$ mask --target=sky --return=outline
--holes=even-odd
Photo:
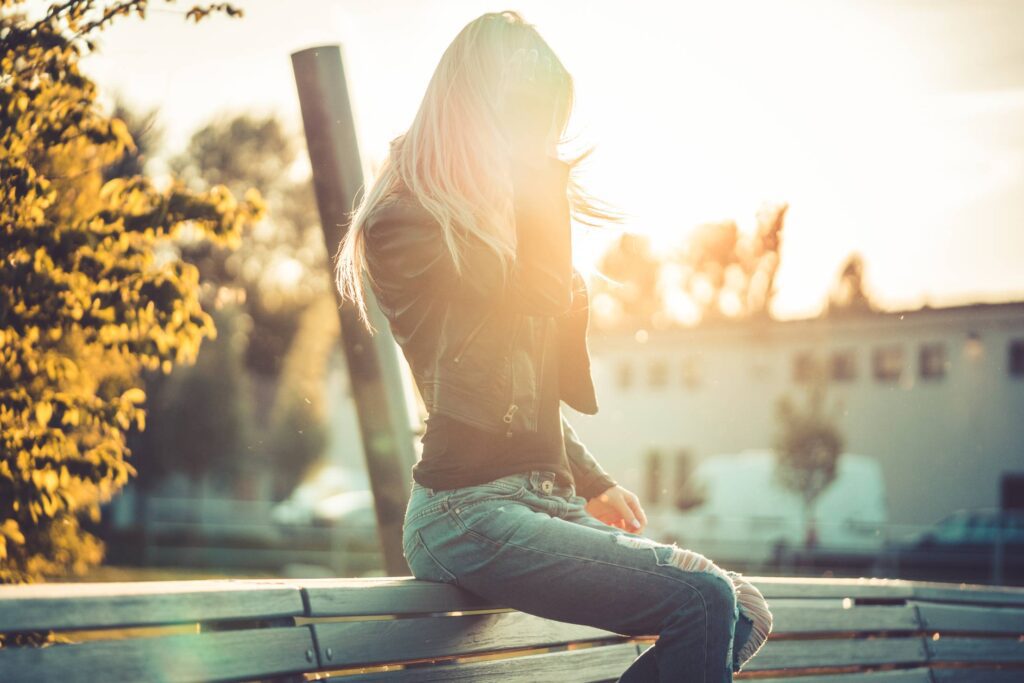
[[[341,44],[364,165],[373,169],[386,152],[388,141],[408,128],[441,53],[464,25],[484,12],[515,9],[536,26],[575,78],[577,100],[570,127],[580,146],[596,146],[582,179],[592,191],[629,214],[628,229],[649,234],[661,248],[702,222],[733,218],[748,229],[762,201],[789,202],[774,311],[781,319],[817,314],[844,259],[855,250],[865,257],[869,290],[886,309],[1024,298],[1024,39],[1024,3],[1013,0],[772,0],[693,2],[574,0],[525,1],[498,4],[473,0],[235,0],[246,16],[240,20],[217,16],[196,25],[184,22],[184,10],[193,3],[152,3],[147,19],[123,18],[101,34],[101,49],[82,63],[107,99],[116,91],[140,109],[160,107],[168,153],[183,149],[191,132],[216,115],[276,113],[299,133],[302,127],[289,55],[316,45]],[[581,258],[593,258],[601,240],[577,240]]]

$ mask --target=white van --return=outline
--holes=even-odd
[[[718,559],[762,562],[771,558],[775,545],[782,542],[791,547],[802,547],[806,536],[803,503],[799,495],[780,486],[775,480],[776,457],[771,450],[748,450],[741,453],[708,457],[695,466],[689,486],[702,495],[703,503],[684,512],[668,507],[650,511],[646,535],[667,542],[671,541]],[[819,496],[812,509],[818,547],[844,552],[873,554],[882,547],[887,514],[883,472],[876,458],[844,452],[839,458],[835,480]]]

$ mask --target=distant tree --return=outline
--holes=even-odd
[[[274,498],[283,498],[300,482],[308,467],[323,455],[327,437],[326,426],[327,422],[324,378],[328,372],[332,350],[338,347],[339,329],[334,298],[330,293],[324,293],[303,312],[299,327],[285,360],[270,420],[269,433],[266,441],[274,472]]]
[[[596,325],[603,328],[656,329],[714,318],[768,318],[775,293],[775,280],[779,265],[781,240],[788,203],[766,203],[758,210],[756,231],[749,235],[742,233],[734,220],[701,224],[671,253],[658,254],[652,251],[648,237],[625,233],[604,255],[597,270],[608,279],[600,278],[594,284],[594,303]],[[668,307],[673,293],[680,293],[692,314],[689,321]]]
[[[827,305],[827,314],[836,314],[860,312],[869,312],[877,310],[866,289],[865,280],[865,266],[863,258],[859,253],[853,253],[845,260],[834,285],[829,294]]]
[[[632,233],[624,233],[604,254],[599,265],[600,278],[595,281],[593,287],[593,308],[596,312],[595,321],[596,326],[620,326],[629,329],[648,329],[664,327],[668,320],[665,303],[658,284],[664,261],[652,252],[649,237]]]
[[[788,394],[781,397],[776,405],[779,424],[775,446],[776,467],[774,473],[777,482],[800,496],[803,503],[805,542],[809,544],[813,527],[813,507],[819,496],[835,479],[838,460],[844,448],[844,440],[838,426],[838,405],[830,411],[826,410],[826,382],[823,369],[815,368],[806,386],[805,406],[801,408]]]
[[[248,114],[234,116],[219,116],[193,133],[186,150],[169,161],[171,168],[198,190],[219,182],[230,188],[256,187],[266,201],[267,217],[237,250],[226,250],[208,243],[182,245],[183,258],[197,265],[206,280],[224,291],[221,295],[242,302],[254,322],[246,357],[249,368],[266,375],[278,374],[304,309],[331,287],[326,250],[324,246],[311,180],[307,175],[291,178],[302,136],[287,129],[276,116],[255,117]]]
[[[51,5],[43,17],[34,21],[10,9],[19,2],[6,2],[0,21],[0,206],[0,428],[0,583],[23,582],[68,572],[81,572],[102,558],[102,544],[79,527],[79,515],[98,516],[100,504],[121,489],[134,473],[125,443],[126,431],[146,424],[140,373],[143,369],[170,371],[175,364],[193,362],[204,338],[215,336],[214,322],[199,302],[199,271],[167,251],[169,242],[184,231],[225,246],[238,245],[244,227],[259,219],[263,210],[258,192],[246,192],[242,203],[223,185],[194,193],[175,181],[161,191],[143,176],[104,180],[104,169],[121,160],[125,150],[136,147],[123,120],[106,116],[96,105],[96,85],[78,69],[81,54],[95,48],[94,35],[118,16],[145,13],[147,2],[125,0],[99,8],[90,0],[69,0]],[[185,16],[198,20],[213,8],[193,7]],[[229,5],[217,5],[232,16],[241,13]]]
[[[242,469],[254,436],[253,411],[249,376],[244,365],[244,355],[251,321],[239,305],[231,304],[210,311],[218,332],[216,339],[204,342],[194,365],[177,368],[168,376],[147,377],[147,390],[150,395],[150,420],[146,430],[136,436],[132,450],[139,455],[135,467],[146,474],[145,484],[151,484],[174,472],[182,472],[196,486],[207,474],[225,481],[235,478]],[[155,383],[158,387],[155,392],[149,388]]]
[[[757,230],[751,235],[743,235],[734,220],[700,225],[688,241],[678,260],[682,267],[682,289],[699,310],[701,319],[718,317],[745,318],[768,317],[774,293],[775,276],[779,268],[781,239],[788,204],[764,204],[757,213]]]

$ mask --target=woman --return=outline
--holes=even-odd
[[[410,366],[428,413],[422,456],[412,471],[414,481],[404,524],[404,554],[416,578],[454,584],[501,604],[551,619],[589,625],[628,635],[660,635],[623,675],[621,681],[727,681],[765,642],[773,621],[763,596],[738,573],[724,570],[700,554],[642,537],[646,516],[636,496],[618,484],[601,468],[561,413],[560,401],[588,415],[598,412],[586,343],[588,319],[587,288],[571,261],[570,214],[582,221],[617,220],[583,192],[569,174],[585,155],[566,163],[555,156],[572,108],[572,79],[534,28],[515,12],[487,13],[465,26],[441,57],[411,128],[391,142],[390,154],[356,211],[338,254],[338,287],[356,305],[369,330],[362,280],[363,271]]]

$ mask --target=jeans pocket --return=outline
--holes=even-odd
[[[527,495],[527,478],[523,475],[510,475],[486,483],[453,489],[447,491],[447,506],[451,508],[465,509],[481,503],[519,499]]]
[[[441,564],[429,550],[424,543],[420,534],[417,530],[411,535],[410,542],[403,552],[415,579],[452,584],[457,584],[457,578]]]

